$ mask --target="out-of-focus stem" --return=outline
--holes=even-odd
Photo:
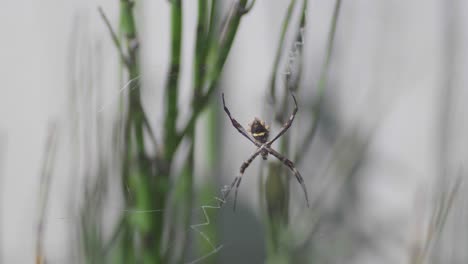
[[[196,31],[195,57],[194,74],[194,87],[193,104],[198,104],[198,97],[202,96],[203,82],[205,74],[206,66],[206,56],[209,50],[206,48],[208,39],[208,31],[209,23],[207,15],[207,0],[198,0],[198,19]],[[192,107],[197,108],[195,105]]]
[[[304,0],[302,4],[300,16],[300,22],[296,31],[295,41],[290,49],[285,49],[284,44],[286,41],[286,33],[292,20],[292,15],[296,2],[292,0],[290,4],[285,17],[270,81],[270,94],[272,102],[277,112],[274,120],[282,125],[288,117],[288,105],[289,93],[294,92],[298,90],[302,73],[302,56],[303,34],[306,23],[306,16],[308,1]],[[289,188],[290,178],[285,171],[284,165],[278,162],[269,165],[267,172],[265,186],[263,189],[265,193],[265,208],[267,223],[267,263],[276,263],[279,259],[285,263],[290,262],[291,252],[282,245],[288,224],[289,218],[289,207],[290,193]],[[276,81],[278,77],[284,75],[284,87],[285,91],[281,101],[277,106],[276,93]],[[283,155],[288,156],[291,142],[291,137],[289,133],[280,138],[280,151]],[[278,72],[280,58],[286,53],[290,56],[285,74]],[[293,67],[296,63],[299,67]],[[295,76],[294,80],[291,76]]]
[[[220,43],[217,49],[217,54],[213,68],[206,80],[208,90],[204,95],[200,97],[198,102],[194,105],[193,111],[187,124],[178,135],[175,144],[176,148],[179,145],[182,139],[188,132],[192,130],[200,113],[206,106],[215,90],[217,82],[231,48],[234,39],[242,17],[245,13],[241,11],[245,8],[247,0],[241,0],[238,2],[234,3],[231,9],[224,28],[222,30]]]
[[[118,50],[122,62],[123,62],[128,68],[130,64],[127,57],[124,52],[121,44],[119,38],[113,29],[109,20],[100,6],[98,9],[98,10],[108,29],[114,43],[114,44]]]
[[[267,252],[267,259],[266,263],[276,263],[277,258],[288,259],[289,251],[281,244],[284,237],[284,232],[288,224],[288,210],[289,196],[288,192],[285,192],[284,171],[281,163],[270,163],[268,166],[264,191],[265,191],[267,228],[266,232]]]
[[[145,127],[151,133],[148,121],[141,102],[140,93],[140,86],[137,82],[137,87],[131,90],[129,97],[124,139],[124,164],[122,182],[122,187],[125,193],[131,191],[135,193],[134,199],[126,194],[126,205],[135,207],[142,210],[147,210],[153,207],[163,209],[167,198],[167,176],[154,175],[153,166],[145,151],[146,144],[144,134]],[[130,216],[130,221],[125,221],[124,232],[123,243],[124,259],[131,260],[135,257],[135,234],[139,234],[139,240],[142,246],[137,259],[143,263],[161,263],[161,243],[163,224],[163,217],[160,213],[135,216]],[[134,14],[134,2],[129,0],[121,0],[120,5],[121,14],[120,27],[123,36],[128,58],[127,70],[129,78],[133,80],[140,77],[139,56],[139,43]]]
[[[328,39],[326,49],[326,54],[324,62],[322,66],[320,77],[318,85],[318,91],[317,98],[313,106],[313,122],[306,135],[300,148],[296,153],[296,163],[299,164],[306,151],[310,145],[315,135],[318,125],[319,118],[325,90],[327,84],[330,65],[334,42],[341,4],[341,0],[337,0],[335,4],[332,20],[330,28],[328,35]]]
[[[185,163],[183,171],[181,176],[181,184],[182,188],[179,189],[180,194],[176,195],[182,197],[184,211],[183,214],[183,226],[187,227],[191,225],[192,215],[193,197],[194,191],[193,193],[194,159],[194,141],[195,135],[194,131],[190,131],[192,132],[187,136],[191,142],[189,147],[187,160]],[[182,253],[179,259],[176,263],[182,263],[188,254],[190,242],[189,232],[183,232],[182,235],[183,239],[182,240],[183,246]]]
[[[204,183],[199,190],[197,199],[198,203],[204,204],[210,204],[213,202],[213,198],[216,194],[217,179],[216,175],[219,170],[219,146],[218,137],[219,133],[218,120],[218,113],[217,109],[218,105],[215,100],[212,99],[206,111],[204,111],[206,118],[202,119],[207,121],[202,124],[207,127],[206,132],[203,136],[205,139],[206,144],[203,146],[197,145],[205,150],[205,154],[206,156],[202,168],[205,170],[202,172],[204,176],[203,179]],[[197,240],[193,242],[197,245],[197,251],[199,256],[203,256],[213,251],[212,245],[216,245],[218,240],[217,231],[217,225],[213,224],[204,227],[204,232],[210,239],[211,243],[207,243],[204,237],[198,236]],[[217,211],[211,211],[207,213],[211,223],[217,223]],[[210,264],[218,263],[215,257],[211,257],[204,260],[205,263]]]
[[[278,75],[279,62],[280,62],[282,52],[283,52],[285,40],[286,40],[286,33],[289,26],[289,24],[292,18],[292,15],[296,1],[297,0],[291,0],[287,11],[286,16],[283,22],[279,43],[275,57],[274,64],[271,74],[270,83],[270,93],[271,99],[273,103],[274,104],[276,100],[275,96],[276,94],[276,79]]]
[[[52,176],[52,172],[53,164],[55,160],[56,148],[56,130],[55,126],[49,128],[48,136],[46,143],[46,148],[44,154],[45,159],[42,163],[42,168],[39,192],[39,215],[37,225],[36,252],[36,264],[41,264],[45,263],[45,258],[43,245],[45,224],[46,212],[48,203],[48,199],[50,191],[50,187]]]
[[[166,160],[170,160],[177,148],[177,134],[176,125],[178,114],[177,102],[178,100],[178,88],[180,71],[182,36],[182,0],[172,0],[171,2],[171,51],[169,71],[166,87],[166,105],[165,128],[165,156]]]

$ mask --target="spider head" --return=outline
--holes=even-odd
[[[268,139],[269,135],[269,126],[265,124],[265,122],[264,121],[257,118],[255,118],[253,122],[248,124],[248,130],[255,139],[256,140],[261,143],[266,143]]]

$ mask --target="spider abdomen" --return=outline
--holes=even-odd
[[[257,118],[255,118],[253,122],[249,124],[249,129],[248,129],[251,134],[255,139],[256,140],[261,143],[265,143],[268,141],[269,133],[269,126],[265,125],[265,122]]]

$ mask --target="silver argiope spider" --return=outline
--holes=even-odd
[[[235,211],[238,190],[241,180],[241,178],[247,168],[258,155],[262,156],[263,160],[267,159],[268,154],[271,154],[279,160],[291,170],[304,191],[307,207],[309,207],[309,203],[307,190],[300,172],[296,169],[293,162],[279,153],[271,147],[272,143],[276,141],[280,137],[288,130],[292,123],[298,110],[297,102],[295,96],[291,93],[295,106],[294,110],[289,119],[283,126],[279,133],[272,140],[268,141],[269,133],[269,126],[265,125],[265,122],[257,118],[255,118],[253,122],[249,124],[248,130],[245,130],[242,125],[240,125],[238,121],[232,117],[230,112],[225,103],[224,92],[222,95],[224,110],[231,121],[233,126],[245,137],[253,143],[258,149],[252,154],[248,160],[244,161],[240,168],[240,174],[234,180],[229,188],[224,195],[224,200],[228,197],[230,190],[235,187],[234,209]]]

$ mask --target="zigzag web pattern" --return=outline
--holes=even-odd
[[[232,187],[225,185],[221,190],[223,198],[215,197],[213,198],[219,203],[216,205],[204,205],[200,206],[204,216],[204,222],[199,223],[190,225],[190,228],[201,236],[211,248],[212,250],[206,254],[196,259],[184,264],[195,264],[219,252],[223,248],[222,244],[217,246],[212,242],[210,238],[206,233],[199,229],[199,228],[211,225],[210,217],[208,216],[207,209],[221,209],[226,202],[225,197]],[[152,213],[163,212],[166,211],[162,209],[146,210],[139,210],[125,209],[124,212],[129,213]]]
[[[213,243],[208,235],[199,228],[211,225],[210,217],[208,216],[207,209],[221,209],[226,202],[226,195],[231,191],[232,186],[225,185],[221,190],[223,198],[215,197],[213,198],[219,203],[216,205],[201,205],[200,208],[202,210],[204,217],[204,222],[190,225],[190,228],[201,236],[211,248],[212,250],[206,254],[192,261],[185,263],[188,264],[195,264],[219,252],[223,248],[222,244],[217,246]],[[304,45],[304,27],[300,27],[297,38],[289,54],[288,61],[286,68],[286,72],[284,73],[288,78],[292,73],[292,68],[297,58],[300,54]],[[137,75],[137,77],[128,81],[118,92],[115,99],[99,108],[97,112],[102,112],[106,108],[116,102],[118,97],[126,90],[130,91],[136,87],[138,87],[137,81],[142,77]],[[164,209],[144,210],[136,210],[128,209],[123,211],[127,213],[151,213],[164,212]]]
[[[204,217],[204,222],[199,223],[190,225],[190,228],[201,236],[211,248],[212,250],[206,254],[192,261],[185,263],[188,264],[195,264],[219,252],[223,247],[223,245],[216,246],[211,240],[207,234],[199,229],[202,227],[209,226],[211,223],[210,218],[207,212],[208,209],[221,209],[226,201],[225,199],[231,188],[231,187],[226,185],[221,189],[222,199],[218,197],[214,197],[214,200],[219,203],[216,205],[201,205],[200,208],[202,210]],[[140,75],[130,80],[120,89],[118,91],[114,98],[109,101],[110,102],[104,104],[98,109],[98,113],[103,111],[110,106],[118,101],[123,92],[127,91],[130,92],[137,87],[139,87],[138,83],[142,76]],[[142,210],[124,209],[123,212],[133,214],[156,213],[162,213],[166,210],[162,209]]]

